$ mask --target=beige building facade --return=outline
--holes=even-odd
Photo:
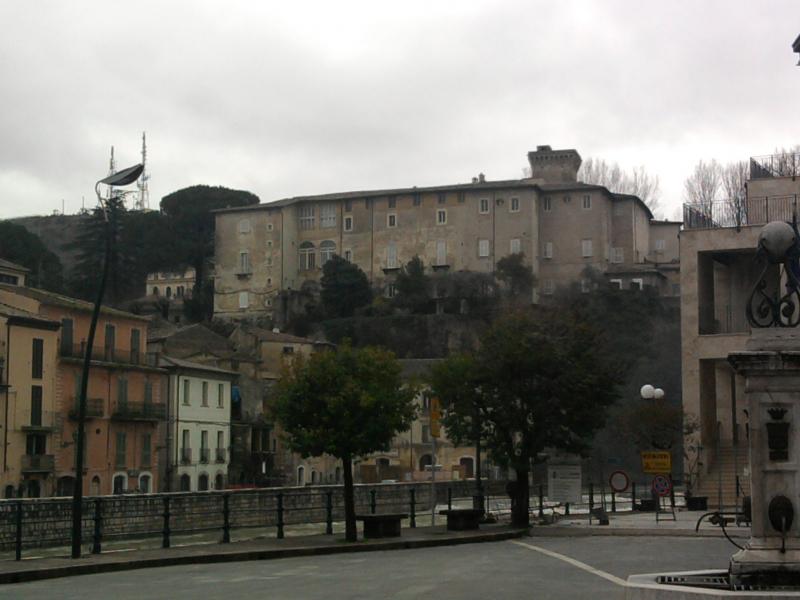
[[[752,158],[746,196],[737,202],[728,200],[700,205],[684,205],[684,228],[680,235],[680,266],[682,362],[682,393],[685,422],[693,432],[686,443],[687,456],[684,469],[691,479],[694,494],[708,497],[710,505],[731,507],[747,493],[748,472],[747,439],[749,432],[749,419],[744,402],[744,381],[730,366],[726,358],[732,352],[743,351],[750,334],[750,326],[746,318],[746,305],[763,267],[756,259],[758,236],[763,225],[774,220],[790,221],[797,212],[797,198],[800,193],[800,180],[773,167],[786,155]]]
[[[634,279],[643,279],[642,285],[655,285],[664,293],[677,294],[677,275],[662,265],[678,264],[677,223],[654,222],[652,213],[638,197],[611,193],[607,188],[576,181],[581,159],[576,150],[552,150],[548,145],[528,154],[532,177],[520,180],[486,181],[482,176],[467,184],[353,192],[291,198],[266,204],[220,210],[216,214],[215,251],[215,315],[222,318],[275,317],[286,310],[293,292],[317,289],[323,264],[336,254],[360,266],[374,286],[391,297],[394,278],[403,265],[418,255],[430,271],[493,273],[498,259],[521,252],[539,284],[534,296],[553,294],[558,287],[584,280],[587,267],[604,274],[619,269],[620,286],[635,287]],[[641,278],[621,272],[646,266],[650,272]]]

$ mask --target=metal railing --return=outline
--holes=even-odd
[[[226,450],[223,448],[216,448],[215,454],[215,458],[217,463],[224,463],[226,458]]]
[[[210,451],[210,449],[208,448],[201,447],[200,452],[200,463],[205,464],[209,463]]]
[[[92,351],[92,360],[96,361],[132,365],[157,366],[157,355],[153,353],[142,352],[123,349],[111,348],[96,346]],[[60,356],[65,358],[84,359],[86,351],[86,343],[72,345],[64,344],[60,344]]]
[[[31,407],[26,407],[25,409],[15,414],[15,423],[10,427],[14,430],[26,432],[48,432],[54,430],[56,427],[57,412],[50,410],[36,410]]]
[[[750,179],[760,179],[778,177],[795,176],[800,174],[800,153],[791,152],[752,157],[750,159]]]
[[[703,203],[685,203],[683,207],[683,229],[736,228],[753,225],[761,225],[776,220],[791,221],[797,213],[797,194],[793,195],[749,197],[736,200],[719,200]]]
[[[181,448],[180,455],[180,463],[186,465],[191,464],[192,460],[192,455],[191,448],[185,447]]]
[[[33,472],[54,472],[55,456],[51,454],[29,455],[26,454],[21,456],[21,471],[30,473]]]
[[[101,398],[87,398],[86,403],[86,417],[102,417],[104,414],[104,400]],[[79,399],[73,396],[72,405],[69,411],[69,417],[73,419],[77,419],[79,414]]]
[[[143,420],[152,421],[165,419],[166,413],[166,407],[163,403],[143,402],[138,401],[136,402],[118,402],[115,407],[112,416],[113,419],[122,420]]]

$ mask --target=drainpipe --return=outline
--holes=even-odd
[[[12,325],[7,323],[6,357],[6,361],[5,365],[6,369],[6,384],[5,392],[4,427],[3,438],[4,436],[3,455],[3,472],[7,471],[8,429],[9,392],[10,362],[10,333]]]
[[[167,383],[166,422],[165,456],[166,458],[166,480],[165,487],[167,492],[171,492],[172,465],[171,456],[171,449],[172,431],[170,419],[172,396],[172,387],[170,384],[168,375]]]

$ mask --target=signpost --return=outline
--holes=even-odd
[[[670,495],[672,491],[672,481],[670,475],[666,474],[658,474],[654,476],[651,486],[653,495],[656,502],[656,523],[664,517],[660,517],[662,499]],[[664,511],[672,514],[672,520],[676,520],[674,508],[674,503],[670,503],[670,511]]]
[[[435,526],[436,497],[435,476],[437,463],[436,450],[436,440],[440,435],[440,424],[441,412],[439,399],[431,396],[429,406],[429,422],[432,446],[431,457],[431,526]]]

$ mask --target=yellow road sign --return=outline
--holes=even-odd
[[[671,473],[671,453],[667,451],[643,451],[641,453],[642,469],[644,473],[653,474],[666,474]]]

